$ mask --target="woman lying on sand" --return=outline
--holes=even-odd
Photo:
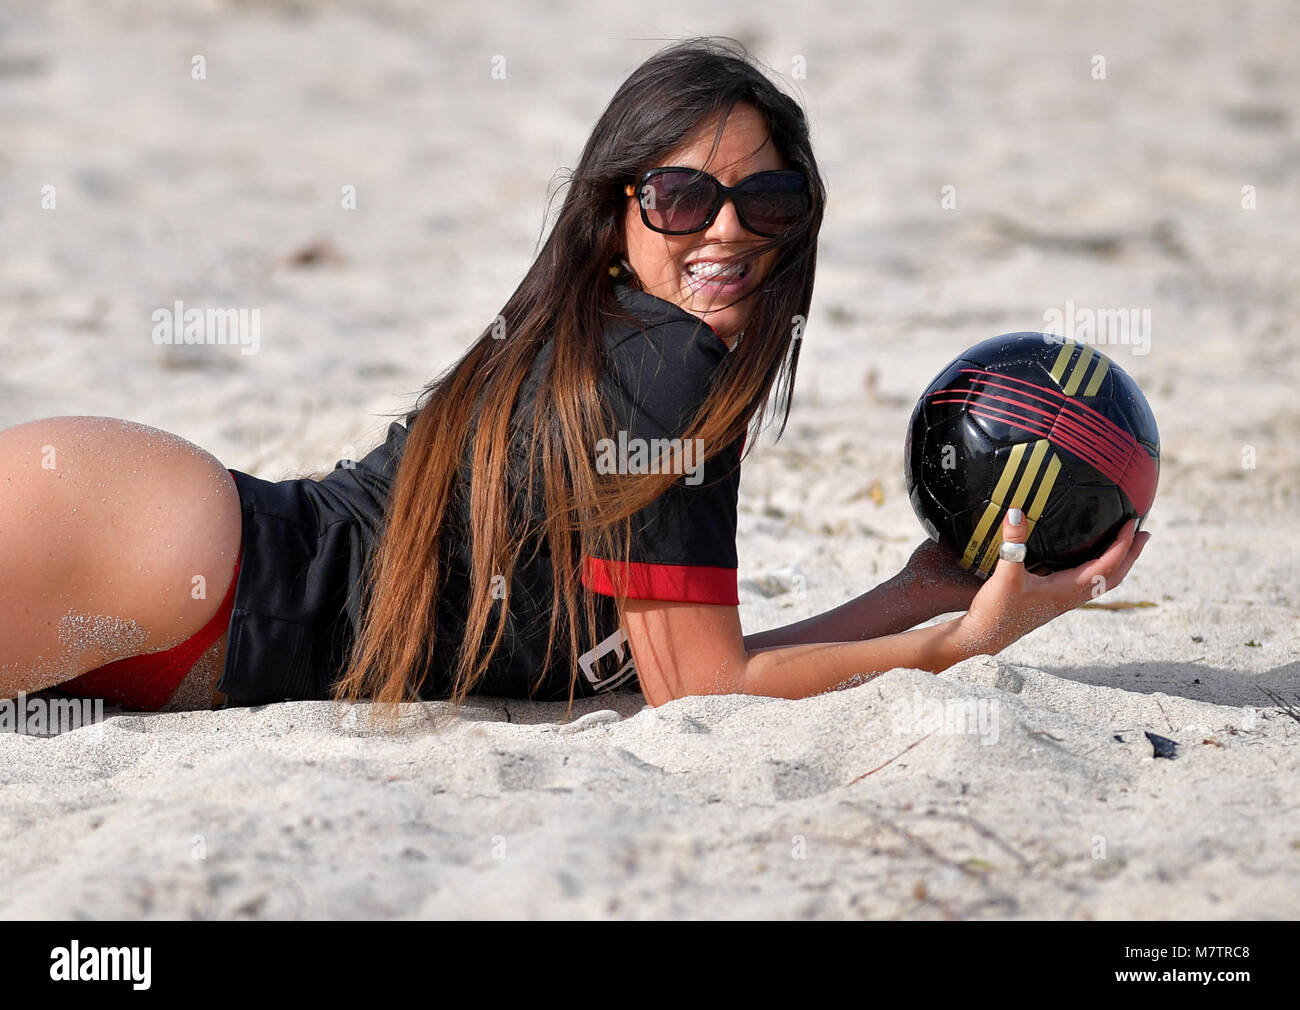
[[[617,91],[585,146],[553,230],[524,279],[495,320],[456,365],[432,382],[377,449],[319,479],[270,482],[224,467],[209,454],[166,432],[108,418],[57,417],[0,431],[0,541],[7,563],[0,589],[0,695],[53,687],[143,710],[327,698],[392,702],[482,694],[554,700],[637,686],[652,706],[691,694],[742,693],[797,698],[839,688],[898,666],[940,671],[970,655],[995,652],[1091,597],[1096,576],[1118,586],[1150,537],[1127,524],[1102,558],[1075,569],[1040,578],[1005,559],[983,583],[928,540],[895,578],[835,609],[783,628],[744,636],[738,615],[736,530],[739,469],[747,432],[761,430],[771,394],[784,429],[804,321],[808,318],[825,196],[803,113],[737,47],[695,39],[648,59]],[[1007,545],[1026,540],[1012,510],[1001,532]],[[947,622],[908,631],[939,614],[965,612]]]

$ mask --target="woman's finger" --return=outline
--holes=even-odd
[[[1001,530],[1001,545],[1023,545],[1027,539],[1028,527],[1021,510],[1017,508],[1008,508],[1003,518]],[[1000,551],[999,559],[995,567],[992,578],[1002,580],[1010,590],[1018,590],[1023,587],[1028,577],[1023,561],[1011,561],[1004,557]]]
[[[1152,535],[1148,532],[1144,531],[1135,537],[1129,551],[1115,572],[1110,576],[1109,584],[1112,589],[1126,577]]]
[[[1110,580],[1118,566],[1125,558],[1132,546],[1133,532],[1136,520],[1130,518],[1120,530],[1111,546],[1098,558],[1078,568],[1076,583],[1081,586],[1089,586],[1099,577],[1105,580]]]

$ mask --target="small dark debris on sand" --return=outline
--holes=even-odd
[[[1144,736],[1152,743],[1154,751],[1154,758],[1160,758],[1175,759],[1178,744],[1172,740],[1147,731]]]

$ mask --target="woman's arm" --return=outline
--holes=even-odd
[[[687,695],[744,693],[794,699],[848,686],[857,679],[901,666],[939,672],[969,656],[998,652],[1033,629],[1089,600],[1099,579],[1108,590],[1120,584],[1151,534],[1135,534],[1132,520],[1121,531],[1113,545],[1097,561],[1045,577],[1030,575],[1022,564],[1000,561],[961,617],[933,626],[862,640],[757,645],[762,636],[743,637],[736,607],[629,599],[626,611],[627,632],[646,701],[656,706]],[[814,624],[821,628],[850,627],[859,619],[852,603],[791,628]],[[1007,518],[1002,527],[1005,542],[1024,542],[1026,525],[1013,526]],[[881,618],[882,626],[911,617],[900,602],[898,615]],[[769,635],[809,633],[779,629]]]
[[[896,667],[912,667],[938,672],[965,657],[958,620],[862,641],[826,641],[765,647],[750,646],[751,639],[742,638],[737,607],[629,599],[626,617],[628,635],[646,701],[656,706],[690,694],[753,694],[797,699],[841,687],[858,674],[883,672]],[[817,618],[801,624],[813,625]]]
[[[939,545],[927,540],[914,551],[907,565],[900,573],[866,593],[836,608],[797,623],[744,637],[745,648],[750,652],[777,646],[837,642],[853,642],[900,633],[941,614],[965,611],[983,583],[979,578],[962,569],[953,556]]]

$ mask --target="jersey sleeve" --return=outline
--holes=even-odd
[[[400,422],[394,421],[388,427],[385,440],[359,460],[341,459],[336,462],[333,470],[318,482],[321,486],[332,492],[339,509],[362,523],[368,534],[377,535],[400,461],[409,429]]]
[[[625,575],[627,594],[630,598],[726,605],[738,605],[736,539],[741,438],[706,462],[693,441],[681,438],[708,393],[714,372],[726,353],[726,346],[707,328],[683,321],[674,321],[628,337],[611,350],[602,389],[612,408],[616,432],[597,450],[622,473],[647,472],[654,459],[665,460],[680,477],[666,492],[631,517],[630,561],[624,572],[622,562],[590,557],[583,558],[583,584],[592,592],[614,596],[620,575]]]

